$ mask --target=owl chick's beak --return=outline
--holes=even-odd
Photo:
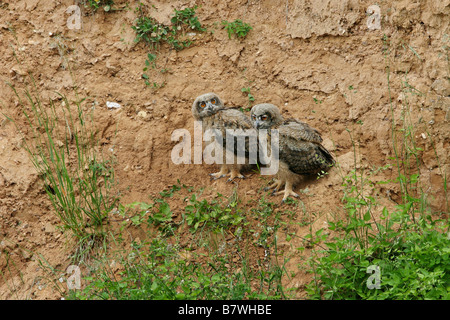
[[[257,120],[255,122],[255,128],[258,129],[259,129],[261,125],[261,121]]]
[[[214,110],[214,105],[212,103],[208,102],[207,101],[205,109],[208,113],[209,112]]]

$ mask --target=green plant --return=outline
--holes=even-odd
[[[323,101],[318,99],[314,97],[313,98],[313,99],[316,105],[317,104],[321,104]]]
[[[245,87],[241,89],[241,93],[242,92],[245,94],[247,94],[248,102],[248,108],[246,109],[249,109],[251,106],[252,102],[256,101],[255,100],[254,96],[251,93],[251,88],[249,87],[245,88]],[[250,110],[246,110],[248,111]]]
[[[160,192],[160,197],[154,199],[153,203],[136,202],[126,205],[119,205],[119,214],[130,220],[133,225],[138,226],[145,222],[151,225],[158,227],[161,232],[173,232],[173,227],[172,212],[169,205],[165,199],[173,196],[175,192],[180,190],[181,188],[180,184],[175,184],[171,189]],[[129,210],[134,210],[130,215]],[[136,208],[138,209],[136,213]]]
[[[3,238],[0,242],[2,248],[0,251],[0,264],[3,268],[0,268],[0,278],[6,286],[11,294],[16,298],[14,299],[19,299],[17,287],[18,285],[22,285],[25,283],[21,269],[12,258],[10,250],[6,244],[18,245],[7,238]],[[20,277],[16,277],[17,274]]]
[[[257,226],[259,227],[259,230],[251,228],[251,231],[255,234],[257,234],[257,244],[265,248],[269,248],[274,243],[271,241],[275,241],[274,236],[280,226],[279,222],[280,218],[280,212],[274,212],[274,203],[266,201],[263,196],[259,201],[257,207],[251,210],[255,214],[255,218],[258,222]]]
[[[123,257],[115,258],[123,267],[119,274],[115,275],[108,267],[98,270],[90,276],[83,278],[89,283],[84,289],[69,292],[68,299],[141,300],[167,300],[191,299],[202,300],[226,299],[230,300],[255,299],[275,299],[280,297],[268,290],[253,286],[253,280],[260,275],[251,272],[245,262],[239,270],[230,270],[228,262],[231,257],[214,254],[209,257],[192,254],[184,253],[179,244],[168,245],[165,238],[158,236],[148,242],[140,243],[133,243],[131,252]],[[273,273],[267,272],[264,276],[269,277]],[[191,264],[189,260],[199,261]],[[205,258],[206,262],[200,262]],[[106,261],[103,265],[109,265]]]
[[[152,50],[158,50],[161,42],[166,41],[171,33],[173,32],[170,28],[161,24],[157,22],[154,18],[150,17],[143,16],[138,18],[135,26],[132,26],[132,28],[136,33],[136,37],[135,41],[138,42],[143,41],[150,46]]]
[[[133,202],[133,203],[125,205],[119,204],[119,209],[118,213],[125,218],[130,220],[133,225],[135,226],[139,226],[143,223],[144,223],[149,212],[149,210],[153,208],[153,204],[149,204],[142,202]],[[128,210],[134,210],[134,214],[130,214]],[[141,210],[137,211],[139,212],[135,212],[137,207]]]
[[[182,26],[187,26],[190,30],[194,30],[201,31],[201,32],[206,31],[206,28],[203,28],[196,15],[196,12],[197,6],[196,6],[192,8],[186,8],[183,10],[174,10],[174,15],[171,19],[172,25],[174,29],[180,30],[184,27]]]
[[[449,299],[450,267],[448,263],[450,256],[449,246],[450,242],[445,230],[449,227],[448,220],[432,220],[430,216],[422,216],[417,220],[411,218],[415,213],[410,211],[415,207],[412,202],[398,205],[392,213],[384,206],[380,219],[375,218],[374,213],[378,205],[375,198],[365,194],[376,187],[370,176],[389,167],[385,166],[365,175],[363,171],[352,170],[343,180],[344,193],[343,202],[348,216],[347,220],[328,221],[329,229],[337,233],[333,238],[326,234],[316,234],[316,246],[323,242],[325,247],[313,251],[315,255],[308,261],[315,278],[309,284],[307,289],[311,298],[322,299]],[[368,271],[369,266],[376,266],[380,269],[381,284],[379,288],[368,287],[369,276]],[[419,205],[414,211],[421,210]]]
[[[146,43],[149,44],[152,50],[158,50],[161,43],[167,43],[177,50],[181,50],[186,47],[190,46],[191,42],[190,40],[181,40],[179,33],[186,25],[190,30],[205,31],[195,14],[196,7],[192,8],[187,8],[183,10],[174,10],[174,16],[171,20],[172,24],[170,27],[157,22],[154,18],[145,16],[141,12],[141,16],[137,19],[136,24],[132,28],[137,34],[135,41],[138,42],[142,40]]]
[[[85,2],[85,6],[92,8],[94,11],[101,7],[103,7],[104,11],[108,12],[109,11],[112,9],[112,5],[114,5],[114,1],[112,0],[86,0]]]
[[[145,79],[145,84],[148,86],[150,86],[149,77],[146,72],[151,65],[152,70],[157,68],[156,61],[156,55],[154,54],[149,53],[147,56],[147,58],[145,61],[145,66],[143,69],[143,71],[142,78]],[[154,84],[155,86],[155,83]]]
[[[50,99],[47,106],[41,101],[40,94],[33,77],[30,73],[31,91],[27,86],[23,93],[25,100],[13,85],[9,84],[18,99],[22,112],[26,119],[27,129],[31,132],[32,138],[28,140],[24,134],[23,147],[27,152],[41,179],[45,190],[64,229],[70,230],[79,242],[81,251],[87,250],[94,244],[103,239],[105,235],[104,226],[108,218],[108,214],[116,204],[118,198],[113,194],[114,178],[114,172],[111,159],[104,160],[98,150],[94,134],[92,114],[89,122],[88,116],[84,113],[82,104],[85,99],[79,99],[77,93],[75,102],[70,102],[65,95],[58,93],[62,103],[58,106]],[[22,133],[24,128],[20,128],[15,121],[10,118],[17,126],[18,131]]]
[[[218,200],[214,200],[210,202],[206,200],[199,201],[194,193],[190,199],[188,204],[185,208],[184,218],[188,226],[190,226],[193,233],[199,229],[209,228],[215,231],[222,231],[226,228],[232,226],[236,226],[240,224],[245,224],[244,216],[242,216],[242,212],[237,207],[237,203],[236,199],[230,201],[224,205],[221,200],[222,195],[218,194]]]
[[[228,34],[229,39],[231,39],[231,36],[234,35],[238,38],[240,39],[244,39],[247,35],[250,30],[252,30],[252,27],[248,24],[239,19],[234,20],[236,21],[230,22],[229,22],[225,20],[222,21],[222,25],[224,25],[224,27]]]
[[[152,86],[153,89],[157,89],[162,87],[166,84],[164,80],[160,85],[156,82],[151,82],[149,76],[146,72],[150,66],[155,70],[158,69],[156,62],[157,57],[156,53],[162,44],[166,43],[172,48],[178,51],[190,46],[192,41],[188,39],[182,39],[180,31],[184,32],[184,26],[191,30],[205,31],[198,19],[195,15],[196,7],[192,8],[187,8],[183,10],[174,10],[174,15],[171,20],[172,24],[171,26],[167,26],[158,22],[153,18],[144,15],[143,6],[141,3],[136,9],[139,15],[135,25],[131,27],[136,33],[135,43],[142,41],[150,46],[152,52],[148,54],[142,76],[147,86]],[[159,69],[159,73],[164,73],[168,70],[164,67]]]
[[[356,145],[351,136],[353,146],[355,168],[347,176],[343,177],[343,201],[347,216],[346,220],[328,221],[329,229],[336,234],[332,237],[326,234],[321,240],[325,247],[313,250],[313,257],[308,261],[315,279],[307,286],[310,297],[320,299],[446,299],[450,298],[450,239],[447,234],[450,227],[448,219],[436,219],[426,202],[427,198],[420,182],[420,149],[415,140],[414,124],[410,113],[409,96],[422,95],[422,93],[410,85],[405,74],[401,84],[403,106],[399,119],[395,119],[391,96],[391,77],[387,36],[384,40],[389,99],[391,108],[392,126],[393,167],[396,171],[398,178],[388,181],[379,181],[378,184],[397,183],[400,191],[400,198],[394,209],[382,208],[378,218],[376,213],[379,206],[374,190],[377,186],[370,177],[379,171],[387,169],[392,165],[387,165],[367,173],[356,161]],[[380,287],[374,288],[369,286],[368,267],[379,267]],[[446,180],[444,175],[444,189],[446,193]]]
[[[235,193],[227,203],[223,203],[223,198],[219,195],[217,201],[198,201],[197,196],[191,197],[181,224],[191,225],[192,242],[186,243],[174,229],[169,233],[160,227],[158,231],[150,230],[146,240],[134,241],[126,252],[120,250],[99,262],[84,279],[87,284],[83,289],[69,292],[67,299],[172,299],[232,299],[236,300],[249,299],[279,299],[286,298],[285,290],[281,284],[281,280],[286,271],[284,267],[286,259],[282,265],[273,262],[277,259],[276,242],[273,231],[269,235],[274,241],[264,244],[266,254],[254,265],[250,263],[248,255],[249,245],[247,240],[227,242],[226,237],[234,227],[239,226],[238,238],[246,239],[247,225],[242,211],[237,209],[238,202]],[[167,201],[181,190],[191,192],[192,188],[179,183],[162,192],[154,200],[154,204],[135,203],[128,207],[138,207],[139,211],[148,214],[150,225],[160,226],[170,222],[172,214]],[[261,201],[261,215],[265,220],[264,224],[269,230],[272,208],[270,204]],[[208,237],[194,237],[194,235],[214,235],[218,241],[214,242]],[[115,272],[110,269],[113,260],[120,270]],[[138,214],[137,222],[143,223],[144,215]],[[273,257],[268,253],[275,249]],[[232,216],[237,212],[241,216]]]
[[[397,229],[393,225],[404,218],[403,207],[390,214],[385,207],[382,212],[385,224],[375,223],[379,233],[368,233],[366,247],[360,248],[361,238],[355,234],[356,223],[367,226],[368,220],[354,218],[350,224],[339,221],[335,223],[330,222],[330,230],[344,230],[344,236],[326,240],[326,250],[318,250],[319,257],[310,261],[317,279],[309,284],[308,291],[312,298],[337,299],[393,299],[397,300],[424,299],[448,299],[450,295],[450,249],[450,241],[443,229],[448,228],[448,221],[418,221],[418,224],[410,224],[407,228]],[[380,288],[371,288],[367,285],[369,276],[367,272],[369,266],[377,266],[380,271]]]

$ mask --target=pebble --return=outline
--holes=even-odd
[[[138,116],[142,118],[146,118],[147,116],[147,112],[145,111],[139,111],[138,114]]]
[[[3,240],[3,241],[0,242],[0,249],[3,250],[9,249],[7,250],[10,251],[16,248],[17,246],[17,244],[15,243],[11,243],[13,242]]]
[[[121,107],[121,105],[115,102],[111,102],[107,101],[106,104],[108,109],[117,109]]]

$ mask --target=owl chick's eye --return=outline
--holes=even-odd
[[[256,116],[254,115],[251,116],[252,120],[256,120]]]
[[[216,103],[216,99],[212,99],[211,102],[214,106]]]
[[[262,117],[261,115],[261,120],[264,121],[268,120],[268,116],[267,115],[263,115]]]
[[[205,102],[201,102],[200,105],[201,108],[205,108],[206,107],[206,103]]]

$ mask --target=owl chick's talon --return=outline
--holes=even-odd
[[[277,192],[280,187],[284,184],[284,181],[280,180],[281,179],[276,179],[273,183],[266,187],[264,190],[267,191],[271,189],[273,189],[273,193]]]
[[[229,174],[230,178],[227,180],[230,181],[236,178],[243,179],[245,179],[245,176],[241,175],[243,174],[240,174],[238,170],[232,170]]]
[[[226,167],[224,166],[222,166],[219,172],[209,174],[211,175],[209,176],[212,176],[214,180],[215,180],[225,177],[228,171]]]
[[[278,189],[276,189],[270,194],[273,196],[275,196],[283,194],[283,198],[281,204],[285,203],[288,197],[291,196],[297,198],[301,197],[291,189],[293,188],[288,184],[287,188],[284,189],[286,190],[279,191],[275,191]]]
[[[297,198],[301,197],[296,193],[291,190],[285,190],[284,196],[282,200],[282,203],[285,203],[288,197],[291,196]]]
[[[277,196],[282,194],[285,195],[286,193],[284,190],[280,191],[277,190],[279,189],[274,189],[274,191],[272,193],[273,196]],[[284,196],[283,198],[285,198]]]
[[[210,174],[211,178],[211,180],[217,180],[222,178],[226,176],[225,174],[220,174],[220,172],[218,173],[214,173]]]

